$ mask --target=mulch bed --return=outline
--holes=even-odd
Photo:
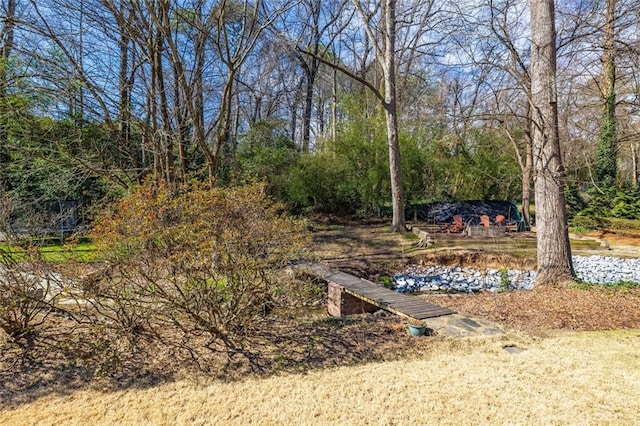
[[[503,293],[483,293],[468,295],[453,295],[423,296],[426,300],[449,308],[464,314],[476,315],[496,322],[508,328],[519,329],[535,333],[548,330],[574,330],[578,331],[623,329],[628,328],[640,328],[640,288],[624,288],[610,289],[593,286],[587,288],[577,287],[556,287],[546,286],[536,288],[531,291],[514,291]]]

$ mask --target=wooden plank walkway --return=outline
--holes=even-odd
[[[345,292],[368,303],[393,313],[400,316],[420,320],[442,316],[456,313],[451,310],[434,304],[428,303],[416,297],[400,293],[378,285],[374,283],[343,272],[337,271],[323,265],[315,263],[305,263],[296,265],[296,269],[301,270],[343,287]]]

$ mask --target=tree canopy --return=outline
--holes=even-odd
[[[2,190],[25,200],[75,199],[87,204],[126,193],[149,176],[179,185],[196,178],[224,185],[242,181],[265,180],[269,191],[295,210],[372,215],[393,208],[395,224],[401,227],[405,208],[413,203],[446,199],[523,199],[527,221],[533,173],[531,86],[532,43],[528,0],[445,1],[303,0],[299,2],[250,0],[165,0],[157,2],[128,2],[112,0],[2,0],[0,31],[0,180]],[[638,55],[637,0],[582,2],[556,1],[556,15],[558,135],[568,189],[584,195],[591,188],[600,188],[605,177],[617,188],[638,186]]]

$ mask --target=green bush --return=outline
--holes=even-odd
[[[617,191],[616,195],[612,201],[611,216],[617,218],[636,219],[636,220],[640,219],[640,197],[638,193],[632,190],[623,188]]]
[[[568,219],[570,220],[574,218],[574,216],[586,208],[587,204],[583,198],[581,193],[579,189],[576,185],[567,184],[565,188],[565,199]]]
[[[590,192],[591,197],[586,208],[581,211],[573,218],[572,223],[575,226],[584,226],[592,229],[606,227],[610,226],[610,219],[614,218],[621,219],[640,220],[640,193],[637,189],[629,187],[623,187],[619,188],[611,186],[597,189],[592,189]]]
[[[287,201],[288,182],[291,171],[298,161],[299,154],[293,142],[288,138],[281,122],[259,122],[254,124],[246,134],[241,137],[240,144],[238,148],[238,158],[241,168],[241,182],[259,181],[266,182],[266,188],[270,195],[280,200]]]
[[[330,153],[321,153],[313,155],[308,154],[301,157],[296,165],[291,169],[287,184],[285,200],[296,210],[327,213],[354,214],[359,210],[362,204],[351,180],[349,167],[345,160]]]
[[[582,214],[578,214],[572,218],[570,223],[572,227],[578,228],[582,228],[588,230],[594,230],[603,228],[607,228],[610,222],[606,218],[598,217],[587,216]]]
[[[635,230],[640,231],[640,220],[629,219],[617,218],[607,218],[607,227],[614,230]]]

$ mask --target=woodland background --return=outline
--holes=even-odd
[[[454,199],[531,200],[530,40],[528,3],[524,0],[400,1],[395,7],[393,49],[385,52],[385,9],[381,3],[338,0],[263,1],[224,1],[2,0],[0,40],[0,188],[16,202],[29,204],[55,200],[77,200],[84,211],[114,201],[148,178],[179,184],[195,179],[215,181],[219,186],[264,180],[271,195],[287,204],[294,213],[331,213],[373,216],[389,209],[391,184],[384,107],[386,71],[379,58],[393,52],[404,205]],[[639,2],[635,0],[600,1],[564,0],[556,2],[559,132],[566,170],[566,194],[571,217],[592,204],[581,223],[595,227],[592,217],[640,217],[637,191],[639,131]],[[607,122],[614,123],[610,136],[605,131]]]

